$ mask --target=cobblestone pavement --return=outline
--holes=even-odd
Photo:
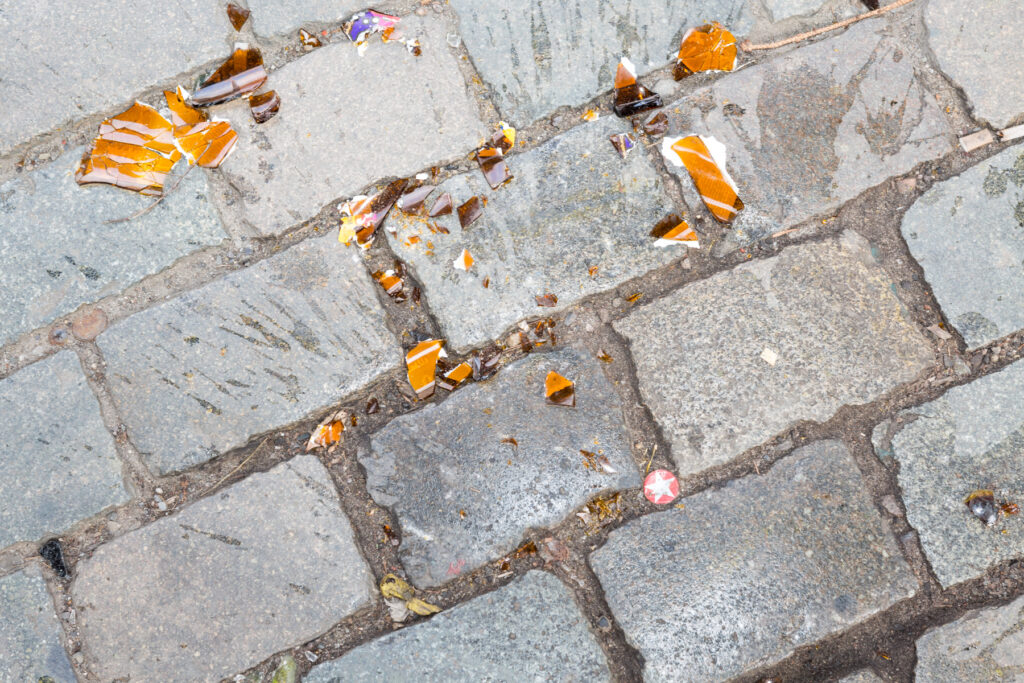
[[[0,6],[5,71],[0,87],[0,681],[337,681],[360,680],[989,681],[1024,680],[1024,517],[1011,504],[1024,505],[1024,144],[1017,139],[963,151],[959,136],[1024,123],[1024,19],[1008,0],[924,0],[788,47],[741,53],[739,70],[672,80],[670,61],[685,29],[715,19],[757,44],[785,37],[864,12],[860,0],[509,0],[394,0],[380,4],[422,41],[422,56],[374,40],[362,58],[337,27],[363,5],[352,0],[249,0],[252,19],[235,35],[219,2],[97,3],[44,12],[27,0]],[[72,171],[102,119],[210,72],[237,39],[260,46],[283,107],[269,123],[253,125],[244,101],[217,108],[240,131],[237,151],[219,170],[198,170],[152,211],[127,223],[110,223],[151,201],[107,186],[77,187]],[[666,164],[650,136],[624,161],[607,140],[631,126],[611,113],[614,64],[625,53],[666,103],[670,134],[699,133],[722,140],[745,208],[731,229],[712,221],[686,174]],[[428,223],[395,210],[368,251],[337,243],[338,202],[433,168],[439,193],[487,198],[482,218],[464,230],[452,214]],[[405,375],[404,352],[425,337],[444,339],[451,362],[498,354],[495,376],[417,401]],[[468,156],[502,118],[518,129],[510,184],[492,192]],[[406,578],[441,613],[421,618],[384,602],[377,585],[390,572]],[[683,214],[700,235],[700,249],[656,248],[648,232],[669,213]],[[665,506],[646,501],[642,481],[656,468],[678,475],[680,496]],[[370,275],[399,261],[418,297],[393,301]],[[305,452],[312,429],[341,409],[347,427],[338,446]],[[554,370],[575,381],[576,407],[546,405],[543,378]],[[992,490],[997,520],[988,527],[963,503],[975,490]],[[547,342],[526,354],[515,337],[550,316]],[[323,36],[323,48],[301,48],[299,27]],[[476,261],[465,273],[451,264],[465,247]],[[535,295],[557,294],[555,307],[537,308]]]

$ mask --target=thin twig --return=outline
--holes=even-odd
[[[154,208],[176,189],[195,166],[195,164],[189,166],[185,173],[178,177],[177,181],[169,188],[164,191],[157,199],[147,206],[140,210],[126,217],[104,221],[104,224],[113,224],[127,222],[146,214]]]
[[[271,436],[267,436],[246,458],[216,483],[205,490],[202,495],[205,495],[218,487],[222,484],[255,456],[255,455],[266,443]]]
[[[655,444],[651,452],[651,455],[645,469],[645,474],[650,471],[650,467],[657,449],[657,444]]]
[[[803,41],[821,34],[845,27],[865,19],[881,15],[913,2],[913,0],[897,0],[893,4],[813,30],[799,34],[783,40],[764,44],[752,44],[747,40],[743,41],[740,46],[746,52],[772,49]]]

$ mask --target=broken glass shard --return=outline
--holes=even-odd
[[[339,441],[344,430],[344,420],[346,416],[345,411],[338,411],[337,413],[330,415],[323,420],[312,433],[306,447],[307,452],[318,447],[331,447]]]
[[[669,122],[666,112],[662,111],[654,114],[642,124],[642,132],[646,135],[654,137],[663,135],[668,132]]]
[[[453,209],[453,203],[450,193],[444,193],[437,199],[428,213],[428,217],[434,217],[451,214]]]
[[[208,168],[214,168],[220,165],[233,150],[237,140],[237,135],[229,122],[220,120],[209,120],[205,113],[189,106],[186,102],[186,94],[180,87],[175,91],[164,91],[165,100],[170,111],[176,140],[188,163]]]
[[[498,126],[498,130],[492,135],[491,142],[493,146],[498,148],[503,153],[508,152],[515,145],[516,130],[510,126],[504,121],[499,121]]]
[[[311,49],[321,47],[322,44],[320,40],[316,35],[312,34],[304,29],[300,28],[298,33],[300,41],[303,46]]]
[[[342,27],[349,39],[358,45],[364,44],[372,33],[383,33],[389,29],[393,29],[400,22],[400,17],[385,14],[369,9],[354,14]]]
[[[383,271],[379,270],[373,273],[373,278],[378,282],[388,295],[393,298],[397,296],[402,292],[404,281],[392,270]]]
[[[485,288],[489,288],[490,281],[490,277],[485,277],[482,282],[482,286]]]
[[[612,134],[609,138],[613,146],[623,159],[626,159],[628,154],[635,147],[635,142],[630,134],[620,134]]]
[[[263,85],[267,79],[267,73],[264,67],[261,52],[256,48],[249,48],[245,43],[239,43],[230,57],[202,83],[191,99],[191,105],[204,107],[229,101],[253,92]]]
[[[270,90],[265,92],[254,95],[249,98],[250,112],[254,121],[258,124],[264,123],[272,118],[278,113],[280,105],[280,100],[275,90]]]
[[[696,136],[676,137],[670,136],[662,140],[662,153],[673,166],[686,168],[709,211],[719,222],[730,222],[743,208],[743,203],[738,196],[738,191],[733,180],[726,170],[726,147],[713,137]]]
[[[492,190],[497,188],[510,181],[513,177],[504,159],[502,150],[498,147],[488,145],[478,149],[475,155],[482,173],[490,186]]]
[[[597,358],[603,362],[608,363],[613,362],[613,358],[602,349],[598,353]]]
[[[374,414],[378,412],[380,408],[380,404],[378,398],[373,397],[368,400],[365,409],[366,414],[370,415]]]
[[[444,377],[450,382],[457,385],[465,381],[472,373],[472,368],[470,364],[466,362],[463,362],[451,370],[445,373]]]
[[[384,190],[371,197],[363,195],[355,197],[339,206],[342,215],[338,241],[348,244],[354,238],[359,246],[366,249],[371,245],[376,229],[386,216],[390,209],[409,183],[407,177],[391,182]]]
[[[423,185],[409,190],[399,198],[396,204],[399,209],[405,213],[410,214],[420,213],[426,199],[436,186],[428,185]]]
[[[556,295],[549,293],[535,296],[536,306],[543,307],[552,307],[556,306],[558,299]]]
[[[717,70],[718,71],[731,71],[735,66],[737,51],[735,37],[718,22],[689,29],[682,39],[673,73],[676,80],[697,72]]]
[[[696,233],[690,226],[677,215],[673,214],[656,224],[650,235],[656,238],[655,246],[662,247],[672,245],[684,245],[691,248],[699,248],[699,241]]]
[[[969,494],[964,501],[972,514],[989,526],[993,525],[996,521],[998,516],[994,498],[993,490],[976,490]]]
[[[599,115],[597,111],[593,109],[589,109],[581,116],[582,120],[589,122],[593,121],[599,118]]]
[[[627,117],[651,109],[664,106],[660,95],[649,90],[637,82],[636,70],[629,58],[623,57],[618,65],[614,82],[615,94],[614,112],[621,117]]]
[[[474,260],[468,250],[463,249],[459,256],[455,259],[453,264],[456,269],[467,271],[472,267]]]
[[[250,16],[250,10],[249,10],[234,3],[229,3],[226,8],[226,11],[230,22],[236,31],[240,30]]]
[[[443,341],[434,339],[429,339],[418,344],[406,354],[407,373],[410,384],[420,399],[429,398],[434,392],[435,381],[434,377],[435,369],[442,350]]]
[[[548,404],[575,407],[575,396],[574,385],[571,381],[554,371],[550,371],[547,376],[545,382],[545,391],[546,401]]]
[[[483,206],[481,200],[478,196],[474,196],[458,207],[457,211],[461,227],[465,229],[482,216]]]

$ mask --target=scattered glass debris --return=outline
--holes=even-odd
[[[492,136],[491,143],[504,153],[509,151],[514,146],[516,137],[516,130],[504,121],[499,121],[498,125],[498,129]]]
[[[453,264],[455,268],[465,271],[467,271],[472,267],[474,260],[468,250],[463,249],[459,256],[455,259]]]
[[[634,130],[638,130],[647,136],[658,137],[667,133],[669,126],[669,120],[667,115],[663,110],[655,113],[641,124],[639,119],[634,121]]]
[[[270,90],[265,92],[254,95],[249,98],[250,112],[254,121],[259,125],[268,121],[278,113],[280,106],[280,99],[275,90]]]
[[[677,215],[673,214],[658,222],[649,234],[656,239],[655,246],[660,247],[672,245],[684,245],[690,248],[699,248],[698,236],[690,226]]]
[[[1019,513],[1020,510],[1019,505],[1013,502],[1007,501],[1000,504],[999,507],[1001,513],[1007,516],[1015,515]]]
[[[599,497],[587,503],[585,509],[575,514],[588,529],[588,534],[596,531],[600,526],[600,522],[621,517],[621,492],[607,497]]]
[[[543,307],[552,307],[556,306],[558,299],[556,295],[549,293],[535,296],[536,306]]]
[[[483,204],[481,200],[478,196],[473,196],[463,204],[458,207],[457,211],[461,227],[464,229],[481,217],[483,210]]]
[[[313,49],[321,47],[322,43],[316,35],[312,34],[304,29],[300,28],[298,33],[301,44],[306,48]]]
[[[443,340],[429,339],[418,344],[406,354],[407,373],[410,384],[420,399],[429,398],[434,392],[435,382],[434,375],[438,360],[443,352]]]
[[[610,138],[611,143],[615,149],[623,159],[626,159],[628,154],[635,146],[635,142],[631,135],[620,133],[611,135]]]
[[[689,29],[682,39],[673,73],[676,81],[694,73],[705,71],[730,71],[734,70],[737,54],[736,41],[735,36],[716,21],[696,28]]]
[[[453,207],[453,203],[451,195],[449,193],[445,192],[435,201],[433,207],[429,210],[428,215],[429,217],[434,218],[443,215],[448,215],[452,213]]]
[[[627,117],[651,109],[664,106],[660,95],[649,90],[637,82],[636,70],[629,58],[623,57],[618,65],[614,82],[615,94],[614,113],[621,117]]]
[[[420,214],[426,199],[435,188],[433,185],[422,185],[406,191],[404,195],[397,200],[396,206],[405,213],[410,214]]]
[[[440,612],[440,608],[425,602],[415,597],[415,589],[405,581],[393,573],[389,573],[383,577],[380,583],[380,590],[383,597],[403,601],[409,610],[419,615],[424,616]]]
[[[333,446],[340,440],[341,436],[345,429],[344,422],[346,415],[345,411],[342,410],[330,415],[323,420],[312,433],[306,447],[307,452],[315,448],[320,447],[328,448]]]
[[[466,362],[462,362],[454,368],[445,373],[444,376],[446,380],[456,386],[460,384],[470,377],[472,373],[472,366]]]
[[[662,140],[662,153],[671,164],[677,167],[685,167],[690,175],[703,201],[711,213],[719,222],[730,222],[743,208],[743,202],[739,199],[737,187],[726,169],[726,153],[725,146],[713,137],[696,136],[678,137],[669,136]]]
[[[359,246],[366,249],[371,245],[376,229],[386,216],[392,206],[409,183],[407,177],[391,182],[385,189],[371,197],[360,195],[338,206],[342,215],[338,240],[343,243],[348,244],[354,239]]]
[[[575,394],[574,383],[556,372],[550,370],[545,381],[545,389],[546,403],[554,405],[559,405],[569,407],[575,407]]]
[[[988,526],[995,524],[998,515],[995,503],[993,490],[976,490],[969,494],[964,501],[972,514]]]
[[[485,277],[482,281],[482,286],[485,288],[489,288],[490,281],[490,277]]]
[[[534,541],[528,541],[514,551],[512,555],[513,559],[519,559],[536,555],[537,553],[537,547]]]
[[[379,412],[380,406],[379,399],[373,397],[368,400],[365,410],[366,414],[371,415]]]
[[[237,43],[233,53],[221,66],[202,82],[199,88],[191,97],[190,104],[203,107],[223,103],[256,91],[266,82],[268,76],[263,64],[261,52],[256,48],[250,48],[246,43]]]
[[[396,274],[395,271],[389,269],[385,271],[380,270],[376,271],[372,274],[373,278],[378,282],[388,295],[394,298],[398,297],[402,292],[404,284],[403,279]]]
[[[383,42],[387,42],[391,37],[400,21],[400,17],[385,14],[369,9],[354,14],[349,21],[344,24],[342,28],[349,39],[356,45],[360,55],[364,54],[369,37],[375,33],[381,33]]]
[[[499,363],[501,358],[499,349],[493,346],[491,346],[480,351],[474,351],[470,361],[473,371],[473,377],[474,381],[483,381],[491,377],[497,372]]]
[[[44,543],[39,550],[39,554],[43,558],[59,578],[66,578],[70,575],[65,561],[61,542],[55,538]]]
[[[246,8],[240,6],[234,3],[229,3],[226,8],[226,11],[230,22],[236,31],[240,31],[243,26],[250,16],[251,12]]]
[[[580,449],[580,453],[583,457],[583,464],[585,468],[590,469],[608,474],[614,474],[618,472],[610,463],[609,459],[605,456],[586,450]]]
[[[174,135],[178,146],[189,163],[208,168],[218,167],[233,150],[237,140],[237,134],[228,121],[218,120],[209,120],[205,113],[189,106],[186,102],[186,94],[180,87],[175,91],[163,91],[174,128]]]
[[[590,122],[598,119],[599,115],[597,111],[593,109],[589,109],[580,117],[585,121]]]
[[[678,481],[672,473],[667,470],[659,469],[651,472],[647,475],[644,481],[644,494],[647,499],[654,504],[661,505],[669,503],[677,497],[679,493],[679,486]]]

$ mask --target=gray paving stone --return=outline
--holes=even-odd
[[[885,36],[885,22],[880,19],[858,23],[841,35],[787,53],[771,61],[731,74],[667,107],[673,134],[711,135],[727,146],[727,167],[746,206],[734,222],[733,238],[741,243],[753,242],[821,213],[828,212],[889,177],[906,172],[922,161],[939,157],[952,149],[953,135],[933,97],[914,76],[915,65],[900,46],[898,38]],[[701,203],[684,168],[674,168],[683,178],[684,193],[692,207]]]
[[[1017,145],[930,189],[905,213],[901,230],[913,256],[924,268],[925,276],[949,321],[958,329],[969,347],[977,347],[1024,327],[1024,149]]]
[[[232,31],[221,4],[200,0],[186,0],[164,5],[144,2],[112,3],[101,2],[54,6],[53,11],[30,0],[7,0],[0,15],[0,34],[8,37],[0,48],[5,77],[0,83],[0,155],[31,137],[57,128],[65,123],[130,104],[134,95],[227,55],[230,46],[225,40]]]
[[[963,681],[982,683],[1000,683],[1024,680],[1024,597],[1003,606],[973,611],[955,621],[927,632],[917,642],[916,680],[934,683],[959,683]]]
[[[914,377],[931,364],[932,354],[922,333],[908,319],[885,274],[873,261],[866,241],[848,231],[837,240],[792,247],[773,258],[748,263],[687,286],[661,300],[649,303],[613,325],[630,340],[643,396],[671,443],[673,457],[681,474],[693,473],[729,460],[801,420],[827,421],[842,405],[867,403]],[[780,355],[773,367],[760,357],[766,348]],[[660,341],[672,340],[670,348]]]
[[[824,4],[824,0],[766,0],[765,5],[767,9],[771,12],[772,18],[776,21],[795,16],[805,15],[813,13],[817,10]]]
[[[421,37],[423,55],[417,59],[400,45],[373,42],[363,58],[349,41],[322,47],[272,73],[270,84],[282,99],[280,114],[266,124],[254,124],[244,101],[221,109],[239,132],[239,141],[232,158],[221,168],[241,194],[225,214],[263,235],[276,234],[318,213],[322,207],[337,198],[353,194],[381,178],[411,174],[442,160],[462,158],[487,134],[450,48],[445,44],[445,27],[439,19],[414,17],[403,19],[403,32]]]
[[[713,18],[730,27],[739,36],[744,34],[753,22],[745,0],[681,0],[667,4],[658,0],[636,0],[626,3],[610,3],[597,0],[517,0],[495,3],[472,0],[452,0],[451,4],[459,15],[460,34],[480,75],[491,90],[501,114],[515,125],[524,126],[564,105],[577,105],[612,87],[616,65],[623,54],[630,57],[641,75],[669,63],[677,52],[682,34],[691,26],[701,24]]]
[[[840,683],[884,683],[884,681],[872,672],[866,669],[841,679]]]
[[[340,509],[337,494],[327,472],[314,456],[299,456],[264,473],[255,474],[220,493],[104,545],[81,563],[72,589],[88,665],[101,680],[214,681],[249,667],[279,651],[294,646],[319,634],[344,617],[369,604],[373,591],[372,577],[355,544],[351,527]]]
[[[60,533],[78,521],[96,514],[105,508],[126,501],[129,496],[123,485],[121,464],[115,453],[113,439],[101,421],[98,402],[87,384],[77,357],[69,350],[23,369],[0,382],[0,411],[3,427],[0,431],[0,511],[0,548],[19,541],[35,541],[50,533]]]
[[[155,209],[129,223],[103,224],[108,220],[125,217],[150,204],[154,199],[107,186],[78,186],[72,173],[84,150],[80,148],[68,152],[47,166],[0,185],[0,261],[19,266],[0,270],[0,345],[74,310],[79,305],[120,290],[150,274],[158,272],[183,255],[226,238],[215,211],[207,199],[207,185],[202,173],[190,173],[181,186]]]
[[[902,417],[915,418],[893,436],[890,444],[885,443],[886,423],[874,429],[875,449],[890,454],[899,464],[898,478],[907,510],[908,521],[918,531],[921,543],[938,579],[947,586],[978,576],[993,564],[1024,555],[1024,520],[1019,517],[1004,517],[993,527],[987,527],[971,515],[963,500],[975,489],[993,489],[998,499],[1024,503],[1024,368],[1024,362],[1018,362],[996,373],[954,388],[935,401],[904,411]]]
[[[109,328],[98,340],[107,362],[107,374],[113,395],[133,441],[151,467],[162,473],[188,467],[245,442],[252,434],[294,421],[352,392],[402,361],[399,345],[384,324],[384,315],[364,267],[331,235],[304,242],[266,260],[135,315]]]
[[[330,22],[342,23],[355,13],[367,7],[365,0],[250,0],[247,5],[252,13],[250,19],[257,35],[266,36],[277,35],[297,30],[307,24]]]
[[[608,681],[610,676],[603,653],[574,602],[572,595],[554,575],[534,570],[506,586],[440,613],[427,621],[391,634],[357,648],[337,660],[316,666],[303,678],[304,683],[339,683],[353,681],[404,681],[409,679],[440,681]]]
[[[395,252],[412,266],[424,287],[432,312],[438,317],[451,348],[464,349],[494,339],[517,320],[551,311],[537,306],[534,296],[552,292],[559,298],[556,310],[568,307],[588,295],[608,289],[682,256],[679,249],[656,247],[649,234],[652,226],[675,210],[660,178],[641,150],[636,151],[624,163],[607,139],[610,134],[627,129],[619,120],[605,119],[574,129],[529,152],[509,156],[508,164],[515,176],[511,183],[492,193],[479,170],[449,180],[429,197],[428,206],[443,192],[450,192],[457,205],[476,195],[488,198],[482,217],[463,231],[455,215],[440,219],[451,234],[432,234],[420,219],[405,217],[395,212],[388,222],[399,229],[397,236],[388,236]],[[457,270],[452,263],[465,247],[476,261],[469,273]],[[419,233],[422,241],[409,245],[409,237]],[[592,278],[587,270],[591,264],[600,268]],[[488,289],[481,285],[484,276],[491,278]]]
[[[994,126],[1002,128],[1024,113],[1024,91],[1008,85],[1024,81],[1024,56],[1020,49],[1020,16],[1015,5],[997,0],[986,0],[965,5],[954,0],[930,0],[924,12],[929,44],[940,68],[964,90],[976,116]]]
[[[719,681],[782,659],[796,648],[853,625],[913,594],[917,586],[894,541],[866,491],[858,469],[841,442],[819,442],[797,450],[762,476],[749,476],[682,500],[683,509],[675,508],[638,519],[611,533],[608,543],[591,555],[591,562],[604,589],[608,604],[629,640],[645,658],[645,681],[677,680],[683,671],[688,681]]]
[[[47,591],[39,570],[31,565],[21,572],[0,579],[0,681],[36,681],[47,675],[57,683],[72,683],[76,680],[62,644],[62,632],[54,611],[53,601]]]
[[[638,485],[640,481],[623,423],[619,399],[594,359],[582,351],[563,349],[552,353],[534,354],[502,370],[497,377],[485,383],[464,387],[444,402],[397,419],[372,437],[370,448],[358,455],[367,472],[368,488],[375,501],[396,511],[403,529],[400,556],[409,575],[417,586],[437,586],[459,571],[467,572],[516,547],[527,528],[555,524],[598,492]],[[547,405],[544,398],[544,379],[551,369],[576,382],[576,408]],[[584,468],[580,448],[607,456],[618,474],[605,474]],[[517,439],[518,447],[500,443],[506,436]]]

